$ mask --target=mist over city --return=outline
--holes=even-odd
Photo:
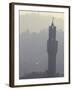
[[[50,36],[49,35],[49,26],[51,26],[52,21],[52,17],[50,21],[50,22],[48,21],[49,24],[46,25],[46,27],[42,26],[41,28],[41,24],[44,25],[41,23],[40,22],[39,20],[39,22],[37,25],[36,23],[34,28],[33,26],[32,28],[32,23],[36,21],[37,23],[36,19],[38,16],[35,18],[33,17],[29,19],[33,19],[33,21],[31,21],[30,25],[26,25],[25,27],[25,20],[26,22],[25,16],[21,15],[20,20],[20,27],[19,42],[19,78],[21,79],[30,78],[34,78],[47,77],[48,72],[49,73],[48,69],[52,67],[52,65],[48,66],[49,64],[49,58],[47,48],[48,44],[47,46],[47,41],[48,41]],[[56,27],[56,34],[55,38],[56,37],[55,41],[58,42],[57,50],[56,55],[56,61],[55,59],[56,64],[55,67],[56,65],[55,73],[59,74],[54,77],[58,76],[61,77],[59,76],[64,76],[64,34],[63,25],[60,27],[59,23],[63,24],[63,20],[61,19],[56,19],[54,21],[53,19],[53,23],[54,25],[52,26]],[[28,18],[31,16],[28,16],[27,21],[28,23]],[[57,24],[56,20],[59,22]],[[53,44],[52,47],[49,48],[52,48],[53,46],[53,45],[56,46]],[[38,29],[40,30],[38,30],[36,31],[36,29]],[[40,25],[39,27],[39,23],[40,23]],[[35,28],[34,32],[33,30]],[[53,52],[55,51],[50,51]],[[37,26],[37,28],[35,27]]]

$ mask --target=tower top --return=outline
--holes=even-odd
[[[52,18],[52,22],[51,26],[54,27],[54,17]]]

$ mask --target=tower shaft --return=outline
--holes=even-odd
[[[58,42],[56,39],[56,28],[53,23],[53,21],[51,26],[49,26],[49,39],[47,41],[47,45],[48,59],[48,73],[50,76],[54,76],[56,73],[56,56],[57,52]]]

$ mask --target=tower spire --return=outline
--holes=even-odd
[[[54,26],[54,16],[52,19],[52,25],[50,26]]]

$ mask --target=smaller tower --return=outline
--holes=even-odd
[[[48,34],[49,38],[47,41],[47,45],[48,59],[48,72],[49,76],[55,76],[56,74],[56,56],[57,52],[58,42],[56,39],[56,26],[54,26],[54,24],[53,20],[54,20],[53,18],[51,25],[50,27],[49,25],[49,36]]]

